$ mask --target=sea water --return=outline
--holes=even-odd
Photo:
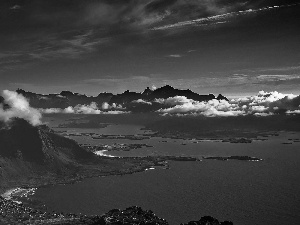
[[[263,141],[255,141],[250,144],[237,144],[208,141],[195,143],[195,140],[153,138],[139,141],[131,140],[92,139],[88,137],[71,137],[82,143],[99,144],[126,143],[146,143],[154,147],[135,149],[127,152],[117,151],[107,152],[107,154],[118,156],[174,155],[199,157],[206,156],[222,156],[243,155],[261,158],[263,161],[255,162],[232,160],[225,161],[211,160],[205,160],[194,162],[169,162],[170,169],[158,169],[127,175],[102,177],[87,179],[74,184],[48,186],[37,190],[34,198],[42,202],[51,210],[67,212],[90,214],[102,214],[114,208],[122,209],[134,205],[140,206],[144,209],[151,209],[157,215],[167,220],[171,225],[198,219],[202,216],[209,215],[222,220],[232,220],[236,225],[299,224],[300,218],[300,163],[300,142],[291,142],[287,139],[300,138],[300,133],[282,133],[278,136],[272,136]],[[143,133],[139,126],[117,125],[112,125],[102,129],[68,129],[68,132],[95,132],[99,134],[136,134]],[[293,144],[281,144],[289,141]]]

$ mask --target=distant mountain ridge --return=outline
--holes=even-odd
[[[57,94],[50,94],[46,95],[42,94],[38,94],[31,92],[26,91],[21,89],[17,89],[16,93],[21,94],[25,97],[30,100],[30,105],[35,108],[65,108],[71,106],[73,107],[79,104],[89,104],[92,102],[96,102],[97,104],[101,104],[104,102],[109,102],[113,95],[112,93],[100,93],[97,97],[84,95],[78,93],[74,93],[69,91],[62,91],[61,93]]]
[[[89,104],[92,102],[96,102],[99,106],[105,102],[109,104],[113,104],[122,105],[131,109],[137,107],[131,104],[138,100],[148,101],[152,101],[156,99],[166,99],[170,97],[180,96],[184,96],[189,99],[197,101],[207,101],[215,99],[220,100],[224,100],[229,101],[226,97],[220,94],[216,97],[214,94],[202,95],[198,94],[188,89],[184,90],[176,89],[169,85],[166,85],[162,87],[152,90],[148,87],[142,92],[133,92],[128,90],[121,94],[114,94],[105,92],[101,93],[97,96],[89,96],[81,94],[68,91],[63,91],[58,94],[50,94],[46,95],[33,93],[20,89],[17,90],[17,93],[21,94],[25,97],[30,100],[30,106],[37,108],[65,108],[71,106],[73,107],[77,105]],[[149,106],[148,108],[143,110],[149,110]],[[156,108],[154,105],[154,109]]]
[[[121,94],[114,95],[110,100],[110,103],[124,104],[140,99],[147,101],[152,101],[155,99],[165,99],[171,97],[180,96],[184,96],[190,99],[197,101],[208,101],[214,99],[218,99],[212,94],[204,95],[200,95],[188,89],[186,90],[182,90],[174,88],[170,85],[166,85],[162,87],[152,90],[148,87],[141,93],[133,92],[131,92],[128,90]],[[223,99],[228,101],[228,99],[222,95],[220,93],[218,97],[219,100]]]

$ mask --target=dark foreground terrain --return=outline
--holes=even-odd
[[[144,224],[155,225],[166,225],[169,223],[163,219],[158,217],[150,210],[143,210],[139,207],[136,206],[130,207],[124,210],[114,209],[103,215],[96,215],[92,216],[71,214],[57,213],[56,212],[50,213],[28,207],[20,203],[17,203],[11,200],[6,200],[0,196],[0,224],[46,224],[51,225],[59,224],[61,225],[82,224],[93,225],[91,224],[104,225],[126,225],[133,224],[140,225]],[[209,216],[205,216],[198,221],[192,221],[185,224],[202,225],[232,225],[233,223],[228,221],[220,222],[216,219]]]

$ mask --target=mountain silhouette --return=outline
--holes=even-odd
[[[84,104],[89,105],[92,101],[101,106],[104,102],[111,104],[121,105],[125,108],[130,110],[134,112],[139,112],[154,111],[162,107],[153,101],[156,99],[166,99],[171,97],[180,96],[184,96],[189,99],[197,101],[207,101],[215,99],[220,100],[224,100],[229,101],[226,97],[220,94],[216,97],[212,94],[202,95],[196,93],[188,89],[184,90],[177,89],[169,85],[165,85],[165,86],[152,90],[148,87],[142,92],[135,92],[128,90],[123,93],[119,94],[106,93],[101,93],[97,96],[89,96],[81,94],[68,91],[63,91],[58,94],[49,94],[47,95],[37,94],[20,89],[17,90],[17,93],[21,94],[30,100],[30,106],[37,108],[66,108],[70,106],[82,105]],[[152,104],[137,104],[136,100],[140,100],[152,102]]]
[[[47,180],[55,179],[64,175],[76,174],[76,172],[81,165],[88,163],[101,163],[101,159],[92,153],[87,151],[79,146],[75,141],[56,134],[48,127],[44,125],[34,127],[24,120],[16,118],[12,121],[8,125],[0,122],[0,188],[13,186],[13,182],[22,183],[22,181],[29,182],[36,179],[37,184],[42,178]]]

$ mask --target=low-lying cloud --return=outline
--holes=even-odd
[[[132,101],[132,103],[138,103],[143,104],[152,105],[152,102],[146,101],[142,99],[140,99]]]
[[[107,102],[103,102],[105,103],[102,103],[102,108],[103,110],[116,109],[123,110],[123,109],[122,105],[119,104],[118,106],[116,103],[112,103],[110,106]]]
[[[3,103],[0,102],[0,121],[7,123],[8,122],[12,120],[10,119],[17,118],[21,118],[26,120],[31,124],[34,126],[41,124],[41,114],[38,110],[31,107],[30,106],[28,100],[23,96],[14,91],[4,90],[1,95],[3,98]]]
[[[65,108],[59,108],[37,109],[30,107],[28,100],[22,95],[12,91],[5,90],[2,93],[3,100],[0,99],[0,121],[8,122],[13,118],[21,118],[26,120],[34,126],[41,124],[41,113],[48,114],[62,113],[65,114],[118,114],[131,113],[126,110],[127,105],[130,109],[131,104],[149,105],[146,111],[155,111],[163,115],[180,115],[178,116],[193,115],[195,116],[200,115],[208,117],[218,117],[241,116],[249,115],[262,116],[267,116],[279,114],[291,115],[300,114],[300,95],[288,94],[283,94],[276,91],[270,92],[260,91],[257,95],[248,97],[236,98],[228,100],[230,101],[214,99],[207,101],[196,101],[183,96],[170,97],[165,99],[161,98],[152,100],[151,101],[142,99],[135,100],[124,106],[113,103],[109,104],[105,101],[100,107],[94,101],[87,105],[83,104],[79,104],[74,107],[70,106]]]
[[[106,102],[102,104],[102,110],[98,108],[98,107],[97,103],[93,102],[91,102],[90,105],[83,105],[79,104],[74,107],[70,106],[64,109],[58,108],[39,109],[41,113],[50,114],[60,113],[69,114],[119,114],[128,113],[127,111],[121,110],[123,109],[122,106],[114,104],[110,105],[107,103]]]
[[[213,99],[207,102],[201,102],[186,98],[185,96],[178,96],[165,99],[156,99],[155,101],[165,106],[169,106],[171,107],[163,108],[159,109],[157,112],[165,114],[192,115],[202,115],[210,117],[219,116],[241,116],[248,115],[265,116],[277,114],[287,114],[287,115],[300,113],[300,95],[286,94],[276,92],[268,92],[260,91],[257,95],[249,97],[239,98],[229,100],[231,101]]]
[[[158,112],[168,114],[187,114],[202,115],[210,117],[215,116],[234,116],[243,115],[243,111],[239,110],[239,109],[236,104],[232,104],[228,102],[225,100],[220,100],[214,99],[207,102],[202,101],[204,102],[195,101],[191,99],[187,99],[186,97],[182,96],[175,96],[177,97],[165,99],[163,103],[164,104],[173,106],[168,108],[158,110]]]

